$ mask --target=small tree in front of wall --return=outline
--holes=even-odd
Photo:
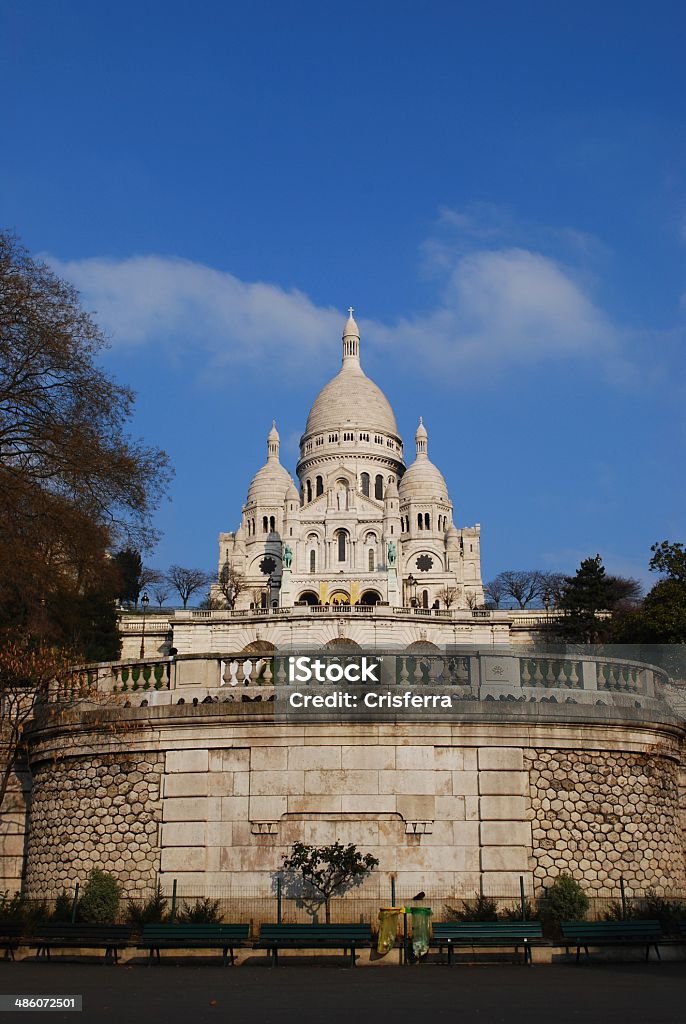
[[[122,893],[122,889],[116,878],[110,874],[99,869],[94,869],[90,872],[78,905],[78,916],[81,921],[93,923],[110,923],[115,921],[117,917]]]
[[[379,863],[378,859],[368,853],[363,855],[354,844],[343,845],[337,841],[332,845],[317,847],[295,842],[289,854],[283,857],[282,871],[292,892],[294,882],[299,883],[300,889],[299,897],[303,903],[318,906],[324,905],[326,924],[330,923],[330,902],[333,896],[338,895],[362,883],[364,879]]]
[[[562,873],[556,877],[545,893],[545,903],[544,918],[555,932],[562,921],[583,920],[589,908],[589,900],[579,883],[568,874]]]

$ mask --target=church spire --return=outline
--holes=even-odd
[[[273,420],[271,428],[268,435],[268,461],[271,460],[279,461],[280,436],[276,428],[275,420]]]
[[[415,435],[416,447],[416,452],[417,456],[428,456],[428,433],[423,423],[422,417],[420,415],[419,424]]]
[[[353,317],[353,308],[351,305],[348,310],[349,315],[344,328],[343,337],[343,365],[359,365],[360,359],[360,336],[359,329]]]

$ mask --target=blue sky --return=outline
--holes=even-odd
[[[393,404],[409,459],[419,414],[429,428],[430,455],[446,476],[459,526],[481,522],[484,578],[506,567],[574,570],[580,558],[600,552],[610,570],[645,579],[651,542],[685,539],[686,152],[684,126],[686,8],[682,2],[389,2],[119,3],[5,1],[0,12],[0,79],[5,147],[0,167],[0,220],[74,283],[112,340],[105,366],[139,393],[134,430],[168,451],[177,471],[170,498],[156,518],[164,536],[149,563],[214,566],[218,531],[236,528],[249,479],[265,459],[267,429],[276,416],[285,464],[293,473],[307,410],[321,386],[338,370],[345,309],[352,302],[362,331],[363,364]]]

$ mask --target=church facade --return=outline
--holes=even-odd
[[[275,424],[268,434],[266,462],[251,481],[238,530],[219,534],[219,572],[227,585],[213,594],[219,606],[227,601],[236,610],[264,607],[385,605],[431,609],[469,609],[483,605],[479,525],[458,528],[453,521],[453,506],[443,474],[428,457],[428,433],[421,419],[415,435],[416,455],[409,468],[405,465],[402,442],[391,405],[379,387],[363,371],[360,358],[360,333],[351,311],[343,331],[343,358],[339,373],[322,389],[311,407],[301,440],[295,482],[280,460],[280,439]]]

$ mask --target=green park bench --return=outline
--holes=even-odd
[[[542,927],[539,921],[498,921],[496,922],[450,922],[433,924],[431,946],[437,947],[441,953],[443,948],[447,948],[448,964],[452,965],[452,953],[455,948],[468,947],[473,949],[488,947],[513,947],[516,956],[522,949],[523,955],[523,964],[532,964],[531,946],[542,941]]]
[[[234,949],[243,945],[248,938],[249,932],[249,924],[222,923],[208,924],[145,924],[137,948],[149,950],[148,965],[156,958],[159,962],[161,949],[194,949],[221,950],[223,966],[235,961]]]
[[[14,953],[20,944],[22,936],[26,930],[25,926],[19,923],[11,922],[0,922],[0,948],[5,950],[5,959],[9,959],[14,960]]]
[[[254,944],[254,948],[266,948],[271,956],[273,966],[278,966],[278,949],[342,949],[345,956],[350,950],[350,966],[354,968],[356,961],[356,949],[371,946],[371,927],[367,924],[261,924],[259,938]]]
[[[38,958],[42,955],[49,960],[52,948],[84,949],[88,948],[105,949],[105,962],[117,963],[119,950],[131,944],[132,929],[131,925],[82,923],[49,923],[33,926],[27,944],[32,948],[36,948]]]
[[[645,946],[645,959],[649,960],[650,948],[654,948],[658,959],[661,959],[658,945],[664,938],[659,920],[635,920],[618,921],[569,921],[561,923],[561,932],[568,952],[570,946],[576,946],[576,963],[580,961],[580,952],[582,947],[589,958],[589,946]]]

